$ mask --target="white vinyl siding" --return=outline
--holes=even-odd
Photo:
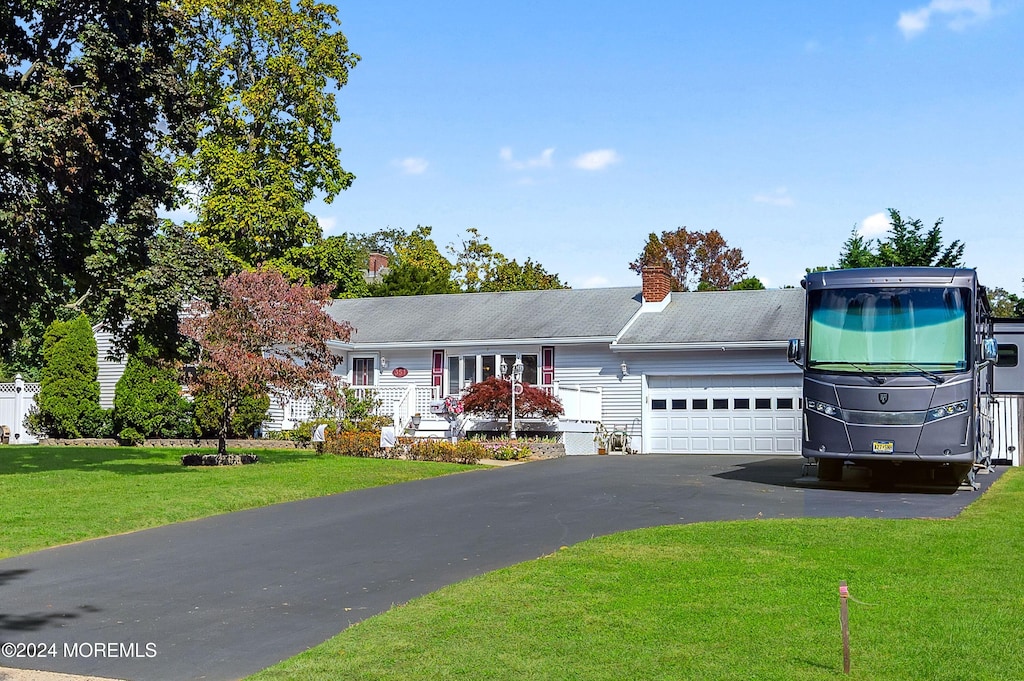
[[[108,353],[113,346],[113,334],[96,325],[93,330],[97,346],[97,356],[98,372],[97,379],[100,385],[100,407],[109,409],[113,409],[116,385],[126,369],[127,357],[120,360],[108,360]]]

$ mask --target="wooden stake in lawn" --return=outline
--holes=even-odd
[[[845,675],[850,673],[849,621],[848,620],[848,588],[845,580],[841,580],[839,585],[840,603],[840,617],[842,638],[843,656],[843,671]]]

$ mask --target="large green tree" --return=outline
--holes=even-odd
[[[528,258],[521,266],[515,259],[511,260],[493,248],[486,237],[475,228],[468,228],[460,249],[450,244],[447,251],[454,257],[454,282],[463,292],[529,290],[567,288],[561,281],[557,274],[548,273],[543,266]]]
[[[396,238],[394,252],[387,273],[380,284],[371,286],[371,296],[395,296],[455,293],[460,292],[453,278],[454,265],[442,255],[431,236],[432,230],[431,226],[418,226],[410,234]]]
[[[748,266],[741,249],[729,246],[718,230],[700,231],[681,227],[673,231],[663,231],[660,236],[651,233],[641,253],[629,266],[633,271],[640,273],[644,266],[654,265],[666,268],[672,280],[673,291],[704,290],[727,290],[747,277]]]
[[[332,287],[332,296],[336,298],[363,297],[369,295],[369,288],[365,275],[369,254],[359,240],[344,234],[325,238],[308,245],[290,249],[281,257],[269,262],[271,266],[279,270],[293,282],[300,282],[313,286],[328,285]]]
[[[947,245],[943,246],[941,226],[943,222],[942,218],[937,219],[931,228],[926,229],[921,219],[904,219],[897,209],[888,209],[890,226],[886,237],[878,240],[868,239],[854,231],[843,245],[837,265],[838,269],[865,267],[914,266],[962,267],[965,244],[959,240],[955,240]]]
[[[241,262],[252,265],[283,256],[289,249],[316,241],[322,235],[317,219],[306,210],[307,203],[319,194],[328,203],[355,178],[340,165],[339,149],[332,140],[332,125],[339,120],[334,91],[344,85],[359,56],[350,52],[333,5],[310,0],[180,0],[188,25],[177,47],[177,56],[192,96],[202,103],[202,113],[194,120],[194,147],[179,160],[180,180],[195,197],[197,233],[208,242],[222,244]]]
[[[0,281],[0,332],[6,351],[22,335],[22,325],[35,316],[44,326],[54,319],[61,306],[75,299],[86,310],[120,294],[100,280],[89,259],[104,245],[116,241],[117,247],[106,254],[124,271],[146,267],[148,255],[147,243],[157,229],[156,208],[172,202],[173,167],[161,150],[160,140],[178,130],[188,101],[181,96],[172,53],[179,16],[168,2],[141,0],[131,2],[11,0],[0,9]]]

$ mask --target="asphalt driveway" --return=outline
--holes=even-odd
[[[803,459],[726,456],[568,457],[426,480],[262,508],[67,546],[0,561],[0,643],[5,643],[0,665],[137,680],[232,679],[245,676],[320,643],[354,623],[448,584],[498,568],[538,557],[594,536],[656,525],[737,519],[850,516],[902,518],[955,516],[981,492],[933,494],[814,488],[798,483]],[[982,476],[983,490],[999,474]],[[36,657],[10,657],[10,652],[35,653]]]

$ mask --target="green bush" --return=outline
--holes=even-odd
[[[145,442],[146,436],[131,427],[122,428],[118,433],[118,438],[123,444],[130,445],[140,445]]]
[[[26,420],[31,432],[60,438],[105,437],[111,433],[110,413],[100,407],[97,359],[97,345],[87,318],[83,314],[68,322],[56,320],[46,330],[43,343],[43,366],[40,390],[35,399],[37,408]]]
[[[323,424],[327,426],[326,432],[331,433],[335,432],[337,428],[337,422],[330,419],[318,419],[299,424],[295,429],[288,431],[289,439],[299,442],[308,443],[311,441],[313,432],[318,425]]]
[[[159,359],[155,348],[141,340],[138,352],[130,357],[124,373],[116,385],[113,416],[114,430],[125,443],[139,444],[148,437],[191,437],[197,434],[192,411],[192,405],[182,396],[177,371],[171,364]]]

